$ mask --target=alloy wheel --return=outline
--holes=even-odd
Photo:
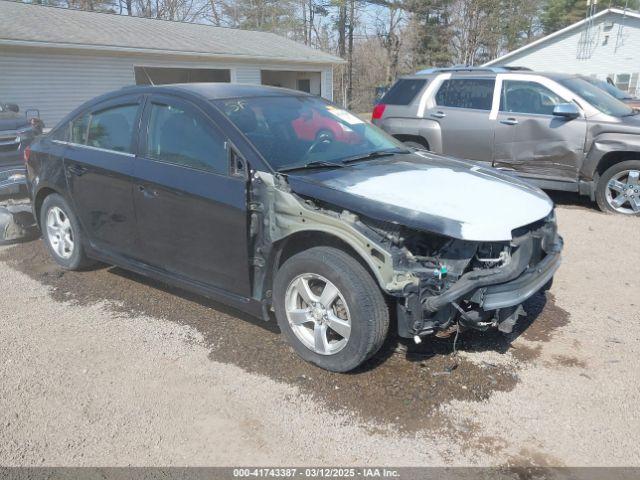
[[[322,276],[310,273],[306,273],[298,276],[292,280],[287,289],[285,296],[285,308],[288,321],[294,334],[307,348],[320,355],[333,355],[339,352],[347,345],[351,332],[351,320],[349,310],[343,295],[334,284]]]
[[[636,170],[624,170],[611,178],[607,184],[606,195],[606,199],[609,205],[617,212],[625,214],[636,214],[640,213],[640,171]]]
[[[74,235],[70,220],[66,214],[61,208],[54,206],[48,211],[46,224],[48,241],[56,255],[63,259],[68,259],[73,255],[74,249]]]

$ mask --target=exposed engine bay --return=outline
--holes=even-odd
[[[405,286],[398,302],[398,326],[400,335],[406,337],[427,335],[445,330],[456,321],[463,327],[485,330],[490,327],[497,327],[506,334],[511,331],[519,316],[526,314],[521,303],[533,293],[532,288],[538,285],[542,288],[548,286],[553,272],[538,267],[550,255],[558,255],[561,248],[561,240],[557,235],[554,217],[552,213],[548,218],[515,231],[512,242],[473,242],[449,238],[426,232],[418,232],[401,226],[372,222],[367,225],[384,237],[396,253],[399,268],[408,269],[419,279],[418,284]],[[539,278],[532,284],[513,285],[513,295],[503,295],[498,304],[499,308],[491,308],[495,302],[491,296],[497,285],[504,285],[502,293],[509,292],[509,283],[524,274],[544,271],[544,282]]]

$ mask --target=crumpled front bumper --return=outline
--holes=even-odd
[[[563,239],[558,235],[556,241],[553,253],[548,253],[537,265],[528,268],[515,279],[502,284],[486,287],[481,294],[481,300],[479,303],[483,310],[487,311],[519,305],[536,293],[552,280],[553,276],[560,266],[561,262],[561,252],[563,245]]]
[[[497,318],[499,311],[505,312],[518,306],[549,284],[560,265],[563,241],[557,232],[557,227],[553,219],[515,237],[512,242],[514,248],[510,262],[502,267],[491,269],[470,271],[462,276],[441,293],[423,298],[414,293],[406,297],[405,302],[398,302],[398,334],[403,337],[429,334],[442,325],[447,325],[463,305],[466,319],[474,318],[483,325],[491,323],[493,316]]]

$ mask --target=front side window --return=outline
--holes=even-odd
[[[205,117],[179,107],[164,104],[152,103],[149,119],[145,156],[162,162],[217,173],[227,173],[228,169],[227,155],[224,138],[214,131]]]
[[[437,106],[462,108],[491,111],[495,83],[495,79],[473,79],[453,79],[445,80],[440,87],[435,98]]]
[[[247,138],[271,166],[275,170],[297,168],[312,163],[335,163],[381,151],[404,151],[401,144],[377,128],[346,111],[315,97],[303,96],[267,96],[213,101],[222,112]]]
[[[500,111],[514,113],[552,115],[556,105],[567,102],[549,89],[539,83],[526,81],[517,81],[505,80],[503,83],[500,107]]]
[[[109,108],[96,112],[92,113],[89,125],[87,144],[93,147],[127,153],[132,153],[131,147],[138,108],[137,104],[125,105]]]

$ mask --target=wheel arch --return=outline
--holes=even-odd
[[[400,134],[396,134],[392,136],[401,142],[410,141],[415,142],[420,144],[424,146],[428,150],[430,150],[430,146],[428,140],[423,137],[419,135]]]
[[[264,287],[264,293],[272,289],[275,274],[285,261],[300,252],[319,246],[334,247],[349,254],[360,263],[376,282],[384,293],[384,280],[378,271],[382,268],[374,262],[373,257],[380,254],[373,253],[367,256],[359,246],[352,244],[345,239],[333,233],[320,229],[297,230],[274,243],[269,256],[268,265],[270,273],[267,283]],[[377,251],[376,246],[372,243],[366,245],[373,252]]]
[[[626,150],[620,151],[610,151],[604,154],[600,159],[596,167],[595,173],[599,177],[607,170],[613,166],[619,163],[630,160],[640,160],[640,151]]]
[[[34,197],[34,202],[33,206],[35,219],[39,225],[40,219],[40,215],[42,206],[44,202],[45,198],[52,194],[58,194],[64,196],[57,190],[49,186],[44,186],[39,189]]]

